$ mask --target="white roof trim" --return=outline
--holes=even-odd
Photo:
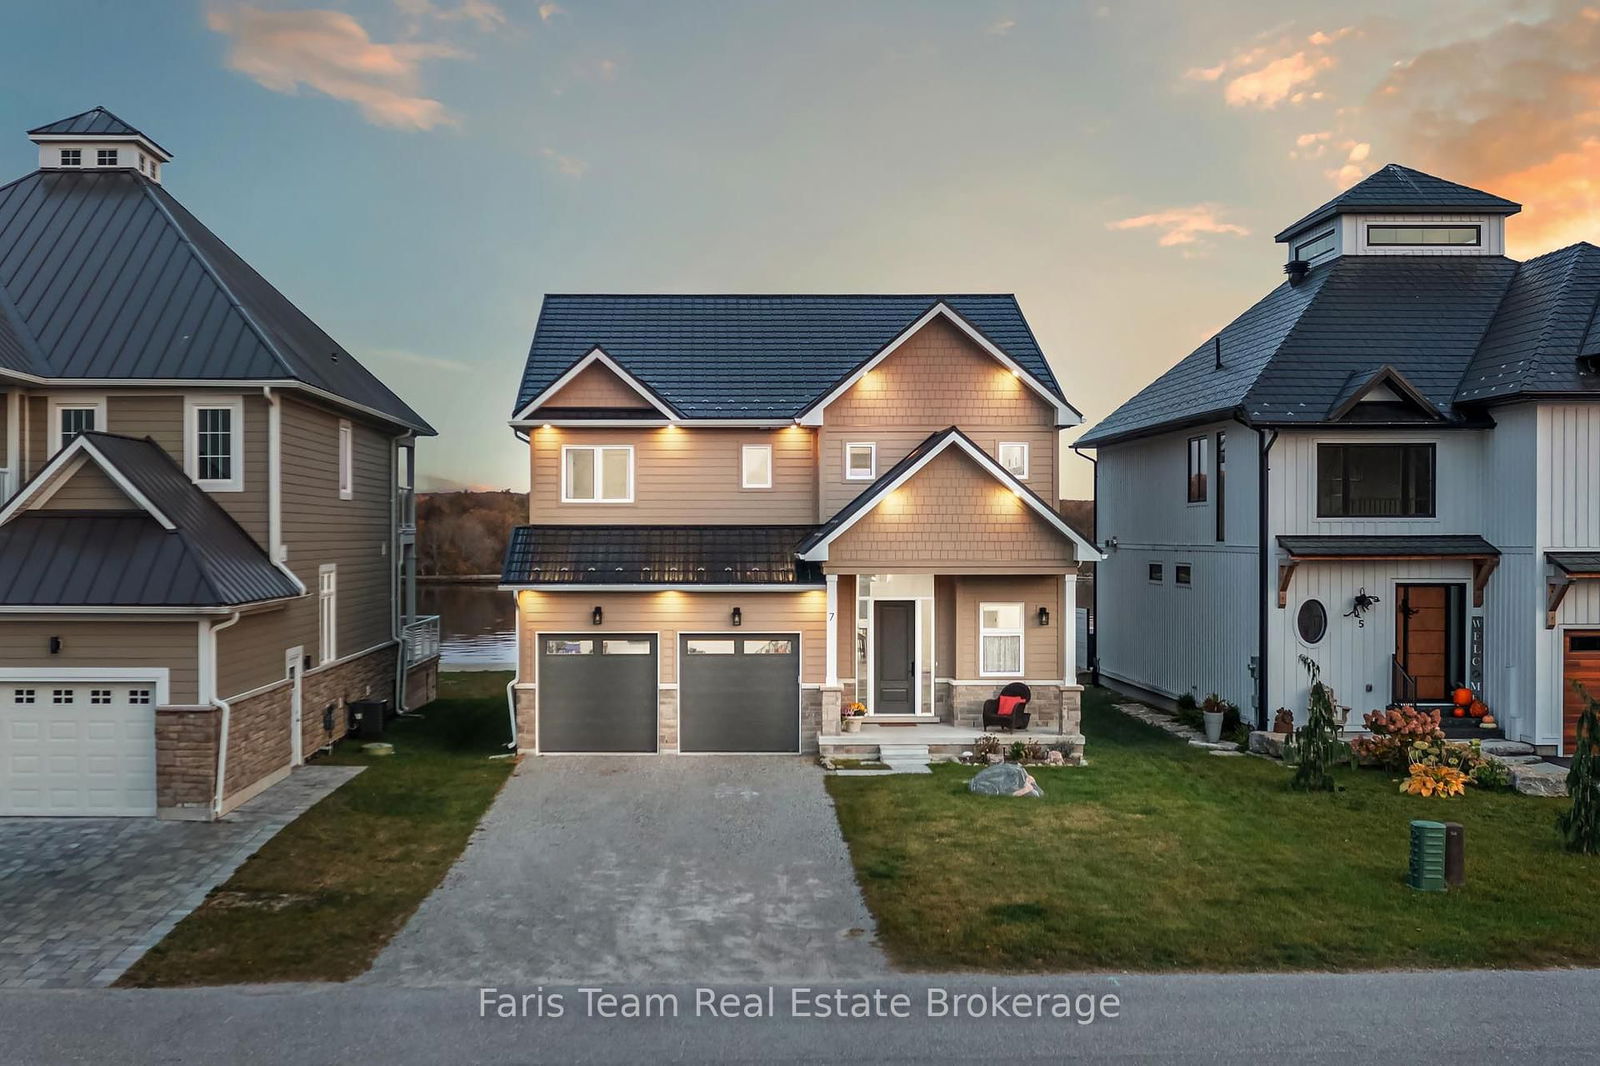
[[[914,477],[925,466],[953,444],[958,446],[1001,483],[1012,490],[1023,502],[1074,543],[1079,560],[1103,560],[1105,556],[1080,536],[1058,512],[1024,486],[985,452],[960,433],[954,431],[894,480],[877,490],[874,497],[809,550],[798,557],[805,562],[827,562],[830,543],[877,507],[882,499]]]
[[[679,419],[648,418],[632,419],[566,419],[558,418],[542,419],[535,417],[513,419],[509,424],[512,428],[521,429],[541,428],[545,426],[560,427],[621,428],[662,428],[668,426],[755,428],[781,429],[795,425],[792,419],[747,419],[729,418]]]
[[[1055,410],[1057,429],[1082,424],[1083,416],[1055,394],[1033,374],[992,343],[945,302],[941,300],[826,395],[803,410],[796,420],[803,425],[822,426],[824,409],[855,385],[858,381],[936,317],[943,317],[966,335],[988,354],[1008,369],[1049,404]]]
[[[671,422],[680,421],[678,414],[667,406],[648,390],[639,379],[625,369],[596,345],[592,350],[517,412],[514,416],[514,421],[530,418],[532,412],[588,367],[598,363],[612,371],[653,407]]]
[[[37,144],[50,143],[84,143],[107,142],[138,143],[146,147],[151,155],[156,157],[158,162],[165,163],[173,159],[172,155],[145,136],[138,134],[114,134],[110,133],[92,134],[41,134],[29,134],[30,140]]]
[[[80,436],[48,462],[43,470],[0,510],[0,525],[4,525],[24,511],[33,509],[53,496],[91,457],[113,483],[133,502],[152,517],[167,531],[175,530],[175,524],[146,497],[85,437]]]
[[[826,586],[793,583],[787,584],[599,584],[567,583],[503,583],[496,587],[500,591],[534,591],[572,593],[595,592],[613,592],[644,593],[664,591],[721,593],[728,592],[759,592],[790,593],[823,592]]]

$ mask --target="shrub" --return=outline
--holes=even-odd
[[[1290,746],[1293,750],[1295,772],[1290,784],[1291,788],[1301,791],[1335,791],[1337,787],[1331,773],[1333,764],[1340,758],[1345,746],[1338,739],[1339,730],[1335,717],[1332,690],[1319,680],[1320,668],[1310,657],[1301,656],[1300,660],[1312,680],[1306,723],[1295,731]]]
[[[1003,749],[1002,741],[997,735],[985,733],[974,744],[973,753],[978,762],[986,762],[988,756],[992,754],[997,755],[1002,753]]]
[[[1178,696],[1175,701],[1179,711],[1190,710],[1196,709],[1198,705],[1195,697],[1192,692],[1186,691]]]
[[[1493,790],[1503,790],[1511,787],[1511,780],[1509,768],[1505,764],[1493,759],[1485,759],[1470,771],[1471,782],[1477,787]]]
[[[1442,743],[1444,738],[1439,711],[1421,711],[1410,705],[1367,713],[1363,719],[1364,726],[1374,735],[1354,739],[1350,746],[1359,759],[1392,770],[1401,770],[1416,760],[1411,751],[1416,744]]]
[[[1573,805],[1558,817],[1557,825],[1563,836],[1566,850],[1583,854],[1600,854],[1600,783],[1596,779],[1596,765],[1600,760],[1600,701],[1589,695],[1581,685],[1574,686],[1585,701],[1585,707],[1576,726],[1576,744],[1567,782]]]
[[[1443,797],[1463,795],[1468,778],[1461,770],[1448,766],[1415,763],[1409,767],[1410,775],[1400,786],[1400,792],[1428,797]]]
[[[1043,744],[1036,742],[1030,742],[1024,746],[1021,761],[1033,763],[1044,762],[1048,759],[1048,748]]]
[[[1024,744],[1020,741],[1016,741],[1011,744],[1007,754],[1007,760],[1014,763],[1023,761],[1024,754],[1026,749]]]

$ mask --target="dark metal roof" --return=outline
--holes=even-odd
[[[131,170],[36,172],[0,188],[0,320],[0,367],[51,379],[298,380],[422,434],[433,434],[428,424],[178,203],[165,189]]]
[[[687,418],[790,418],[821,398],[941,301],[1067,403],[1012,294],[954,295],[611,295],[553,294],[545,297],[514,410],[520,410],[597,346]]]
[[[1363,558],[1398,557],[1473,557],[1498,556],[1500,551],[1480,535],[1321,535],[1307,536],[1281,535],[1276,538],[1279,545],[1292,556],[1301,557],[1313,556]]]
[[[1352,212],[1407,214],[1450,212],[1508,215],[1520,212],[1521,204],[1391,162],[1284,229],[1275,236],[1276,242],[1285,242],[1304,229],[1338,215]]]
[[[1600,552],[1583,552],[1552,551],[1544,553],[1548,561],[1567,574],[1600,574]]]
[[[119,137],[137,136],[166,154],[166,149],[142,132],[103,107],[96,107],[87,111],[28,130],[28,136],[67,136],[76,135],[88,137],[101,136]]]
[[[1600,393],[1600,378],[1578,360],[1600,354],[1600,249],[1585,241],[1521,263],[1506,292],[1500,308],[1456,392],[1456,403],[1483,401],[1525,393]]]
[[[25,511],[0,527],[0,604],[27,606],[234,606],[301,595],[299,588],[211,497],[194,485],[165,451],[152,441],[95,433],[83,435],[88,444],[176,528],[167,531],[149,512],[110,512]]]
[[[509,585],[769,585],[822,586],[821,569],[796,559],[797,547],[814,526],[758,526],[730,525],[676,526],[559,526],[537,525],[515,527],[504,558],[502,582]]]

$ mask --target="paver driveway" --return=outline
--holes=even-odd
[[[163,821],[152,818],[0,818],[0,988],[81,988],[110,984],[162,937],[250,855],[312,805],[361,771],[359,767],[306,766],[215,823]]]
[[[504,788],[462,858],[375,964],[366,981],[406,985],[495,984],[505,987],[550,982],[816,980],[871,976],[887,971],[819,770],[797,757],[597,756],[526,758]]]

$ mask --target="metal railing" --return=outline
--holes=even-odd
[[[1417,697],[1417,681],[1400,663],[1397,657],[1391,655],[1391,689],[1393,702],[1397,704],[1415,704]]]
[[[440,620],[438,615],[415,616],[406,621],[402,628],[402,643],[407,667],[440,655]]]

